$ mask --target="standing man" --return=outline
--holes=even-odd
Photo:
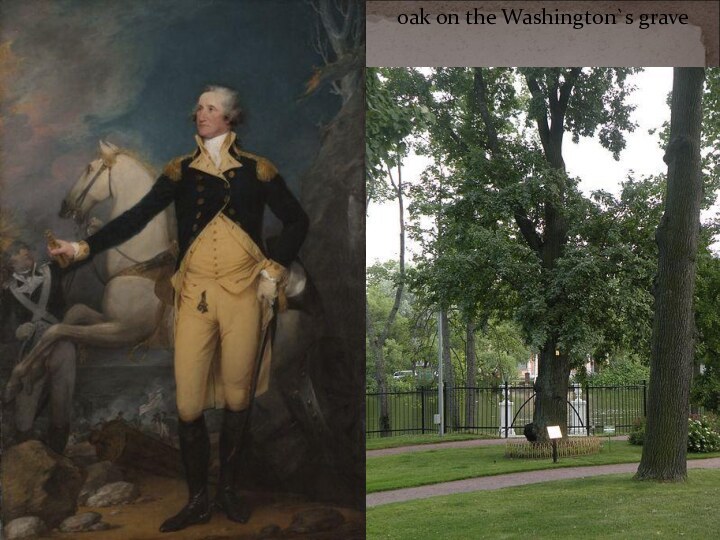
[[[270,349],[259,352],[261,332],[272,316],[272,304],[285,285],[288,267],[297,254],[307,232],[308,218],[270,160],[240,150],[232,128],[239,123],[241,114],[236,90],[220,86],[208,86],[199,97],[194,113],[197,148],[193,153],[172,160],[146,196],[133,207],[78,244],[60,241],[60,247],[50,252],[54,256],[65,254],[79,261],[125,241],[139,232],[160,211],[174,202],[177,219],[179,249],[178,268],[172,279],[176,311],[174,367],[176,384],[180,447],[189,491],[189,502],[178,514],[165,521],[160,528],[161,532],[178,531],[193,524],[208,522],[211,514],[207,485],[210,446],[203,410],[212,407],[225,409],[220,437],[220,473],[216,504],[231,520],[244,523],[250,518],[250,507],[235,491],[235,473],[242,450],[244,427],[247,421],[255,358],[261,353],[267,358]],[[261,236],[265,204],[281,221],[284,228],[271,250],[264,250]],[[257,385],[258,395],[267,388],[269,363],[264,360]]]
[[[0,296],[0,325],[3,335],[3,342],[13,338],[19,342],[18,363],[50,326],[60,321],[66,309],[62,285],[60,269],[56,263],[37,264],[31,248],[22,241],[14,241],[3,253],[3,265],[12,274],[2,284]],[[21,442],[34,438],[33,424],[43,404],[47,401],[49,405],[49,426],[45,439],[46,445],[59,454],[63,453],[68,440],[76,373],[76,351],[73,343],[63,340],[54,345],[41,372],[36,374],[32,384],[17,394],[14,401],[16,441]]]

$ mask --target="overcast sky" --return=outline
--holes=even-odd
[[[595,139],[583,138],[575,145],[569,137],[565,137],[563,152],[568,174],[581,178],[580,188],[587,194],[595,190],[602,189],[615,193],[619,192],[620,182],[625,179],[630,171],[634,171],[636,177],[666,172],[666,166],[662,160],[663,152],[658,144],[658,134],[649,135],[648,130],[661,127],[664,121],[669,121],[670,111],[665,99],[672,88],[673,68],[646,68],[644,72],[632,76],[629,81],[637,87],[628,100],[637,106],[631,117],[638,126],[633,133],[626,134],[627,145],[618,162]],[[371,203],[368,213],[366,229],[366,262],[368,266],[379,260],[398,259],[399,230],[397,202],[381,204]],[[422,158],[414,157],[407,160],[404,171],[406,182],[415,180],[428,162]],[[412,243],[408,243],[409,256],[413,249]]]

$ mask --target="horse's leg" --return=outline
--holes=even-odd
[[[47,369],[49,377],[50,407],[50,418],[53,426],[64,426],[69,424],[72,411],[72,399],[74,392],[76,376],[76,351],[75,346],[72,342],[63,340],[58,342],[50,354],[47,363]]]
[[[76,348],[72,342],[64,340],[56,343],[47,359],[47,371],[50,406],[50,424],[47,435],[47,445],[61,455],[67,445],[70,429],[70,425],[76,376]]]
[[[74,325],[92,325],[106,322],[105,316],[101,313],[84,304],[75,304],[68,310],[63,318],[62,323]]]
[[[22,387],[23,379],[33,371],[38,363],[44,361],[52,346],[59,340],[65,339],[81,344],[104,347],[118,347],[135,343],[147,334],[147,329],[122,322],[112,321],[87,326],[83,326],[60,323],[52,326],[48,329],[26,357],[14,368],[7,385],[4,398],[6,402],[11,401]]]
[[[31,437],[34,420],[35,420],[42,397],[45,386],[48,383],[47,376],[35,383],[32,388],[27,389],[17,394],[15,405],[15,425],[20,440],[26,440]]]

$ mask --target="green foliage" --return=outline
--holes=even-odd
[[[706,249],[701,251],[698,262],[695,297],[695,318],[698,337],[695,355],[696,364],[705,366],[704,373],[694,376],[691,397],[693,403],[712,411],[720,411],[720,313],[717,308],[720,303],[720,260]]]
[[[397,314],[389,329],[388,336],[383,346],[385,374],[385,380],[388,389],[396,391],[411,390],[415,388],[415,380],[411,378],[398,380],[392,378],[392,374],[397,371],[406,370],[416,370],[420,367],[426,366],[437,356],[434,345],[434,327],[428,324],[428,315],[419,309],[419,304],[412,293],[404,293]],[[386,325],[395,297],[395,292],[399,276],[399,265],[395,260],[375,264],[366,269],[366,298],[368,319],[367,324],[373,325],[375,335],[379,334]],[[375,362],[374,353],[370,344],[366,342],[366,391],[375,393],[379,390],[375,375]]]
[[[705,453],[720,451],[720,434],[714,428],[713,424],[705,418],[701,417],[694,419],[692,417],[689,421],[688,442],[688,452]]]
[[[720,373],[715,365],[706,367],[705,372],[697,376],[693,379],[693,383],[691,391],[691,402],[696,405],[704,407],[707,411],[713,411],[717,412],[720,408]]]
[[[635,108],[626,103],[627,97],[635,88],[626,83],[627,76],[641,70],[637,68],[579,68],[536,68],[519,68],[529,85],[533,81],[541,91],[537,96],[533,95],[528,111],[528,123],[539,116],[549,117],[549,100],[559,86],[568,81],[574,81],[574,86],[577,90],[569,101],[565,118],[565,129],[571,134],[573,142],[578,142],[580,137],[597,137],[602,146],[611,151],[615,160],[619,159],[619,153],[625,148],[624,131],[633,131],[636,125],[630,121],[630,114]]]
[[[623,354],[619,354],[602,364],[597,362],[599,369],[586,377],[587,384],[597,386],[622,386],[635,384],[649,380],[649,367],[641,359],[634,355]]]
[[[650,208],[635,216],[628,211],[658,186],[658,182],[628,180],[619,200],[601,193],[593,201],[580,194],[577,179],[568,177],[563,169],[558,129],[568,131],[574,139],[593,136],[617,158],[625,143],[623,133],[635,129],[630,117],[633,107],[625,102],[632,87],[626,82],[633,69],[589,68],[438,68],[426,77],[426,88],[418,94],[436,119],[428,127],[428,143],[419,149],[433,158],[436,164],[428,168],[420,184],[412,192],[413,236],[424,248],[408,278],[408,285],[426,301],[445,306],[456,305],[467,318],[481,314],[520,322],[526,344],[537,349],[550,340],[579,366],[588,354],[604,353],[621,347],[647,353],[652,318],[650,289],[655,268],[653,235],[660,199],[647,199]],[[562,126],[550,110],[567,99]],[[547,254],[544,246],[556,242],[560,247],[555,255]],[[560,216],[554,229],[547,226],[550,214]],[[422,216],[431,216],[435,222],[429,227]]]
[[[393,199],[395,195],[386,182],[388,170],[399,165],[407,154],[411,144],[411,135],[421,128],[427,122],[432,120],[432,116],[427,108],[419,103],[414,94],[413,78],[407,70],[392,68],[366,68],[366,114],[365,118],[366,136],[366,156],[367,192],[368,200],[379,201]]]
[[[637,445],[641,446],[644,444],[646,428],[646,417],[640,417],[633,420],[631,429],[628,440],[631,445]]]
[[[501,321],[491,320],[484,329],[476,334],[477,366],[479,379],[485,383],[499,384],[505,381],[511,382],[517,378],[519,364],[527,361],[532,351],[524,342],[520,326],[516,323],[509,321]]]

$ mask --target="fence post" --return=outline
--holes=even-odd
[[[590,404],[590,390],[589,392],[590,386],[586,381],[585,385],[586,401],[586,422],[587,436],[590,437],[591,435],[591,427]]]
[[[424,387],[421,386],[419,389],[420,393],[421,401],[421,432],[424,436],[425,430],[425,396]]]

